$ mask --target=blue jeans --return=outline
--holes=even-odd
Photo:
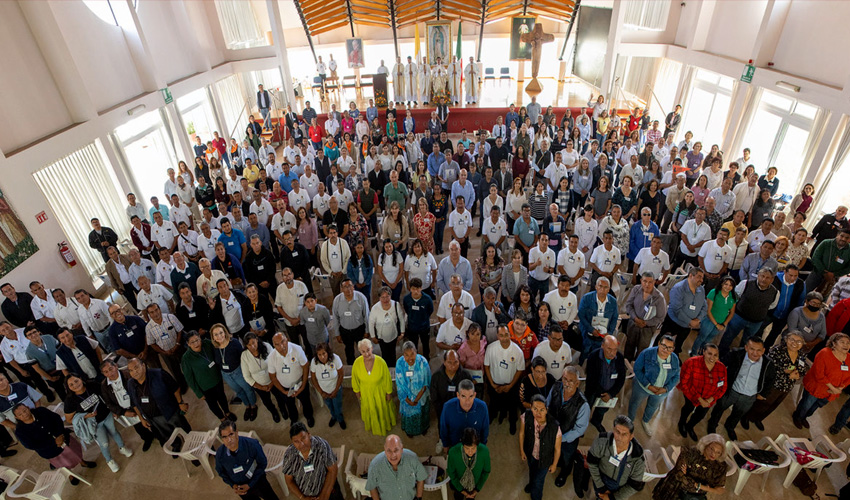
[[[748,321],[737,314],[735,314],[725,330],[719,346],[719,351],[722,353],[728,352],[734,340],[740,332],[742,333],[740,346],[744,346],[749,339],[757,333],[763,322],[764,321]]]
[[[548,473],[548,466],[544,466],[537,460],[528,455],[529,473],[530,496],[532,500],[542,500],[543,496],[543,491],[546,477]]]
[[[256,405],[256,395],[252,387],[250,387],[244,379],[240,368],[229,372],[222,371],[222,377],[227,384],[243,402],[246,406],[250,406],[252,407]]]
[[[629,403],[628,414],[629,418],[634,421],[639,406],[647,399],[646,406],[643,415],[643,422],[648,423],[651,419],[663,400],[667,397],[667,393],[660,395],[656,395],[647,391],[635,381]]]
[[[99,447],[104,458],[107,462],[113,460],[109,449],[109,437],[111,436],[120,449],[124,447],[124,442],[121,436],[116,430],[112,413],[105,420],[97,424],[96,428],[95,439]]]
[[[833,425],[837,427],[841,428],[845,427],[850,419],[850,399],[847,399],[843,405],[837,415],[835,421]]]
[[[797,420],[805,420],[813,414],[818,409],[824,406],[829,402],[828,398],[817,398],[807,391],[808,390],[803,389],[803,395],[796,409],[792,415],[793,418]],[[842,412],[844,411],[844,407],[842,407]]]
[[[717,335],[719,331],[712,321],[706,316],[701,322],[698,335],[691,348],[690,353],[691,356],[695,356],[700,354],[700,350],[705,344],[710,343]]]
[[[271,122],[269,119],[270,109],[268,108],[259,108],[260,113],[263,117],[264,123],[264,128],[271,130],[272,126],[271,127]]]
[[[328,408],[331,414],[331,417],[338,422],[344,422],[344,419],[342,407],[343,403],[342,390],[340,389],[335,397],[326,399],[324,401]]]

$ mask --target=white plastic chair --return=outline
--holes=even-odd
[[[441,481],[431,484],[426,481],[424,485],[424,491],[440,491],[443,500],[448,500],[448,485],[450,478],[447,473],[447,461],[445,457],[441,456],[433,456],[431,457],[420,457],[420,461],[424,463],[430,461],[431,465],[439,467],[446,471],[446,477]]]
[[[660,451],[666,456],[666,462],[671,464],[671,468],[674,467],[681,451],[681,447],[676,445],[670,445]],[[737,465],[729,455],[724,453],[724,460],[727,466],[726,477],[734,475],[737,470]]]
[[[802,438],[792,438],[782,433],[775,442],[792,458],[788,473],[783,483],[783,488],[789,488],[800,471],[805,468],[815,470],[815,480],[816,482],[824,466],[833,463],[840,463],[846,460],[847,456],[844,452],[834,445],[830,439],[825,435],[820,435],[813,440]],[[805,464],[801,464],[797,461],[792,449],[796,447],[810,451],[817,451],[825,454],[828,458],[812,457],[811,461]]]
[[[346,479],[349,485],[352,495],[355,499],[359,499],[363,497],[370,497],[370,493],[366,488],[367,479],[360,476],[367,474],[369,465],[375,454],[370,454],[360,453],[355,458],[355,453],[352,449],[346,467]]]
[[[649,449],[644,449],[645,470],[642,481],[646,483],[654,480],[664,478],[674,466],[670,461],[662,449],[656,452]]]
[[[7,486],[7,491],[11,486],[11,485],[15,484],[22,475],[18,470],[3,466],[0,466],[0,478]],[[5,490],[0,496],[0,500],[6,500],[6,491]]]
[[[275,476],[277,478],[282,490],[287,498],[290,494],[282,470],[283,461],[285,453],[288,447],[276,444],[266,443],[262,447],[267,459],[266,473]]]
[[[735,495],[739,495],[752,475],[763,475],[763,479],[761,487],[762,493],[765,489],[769,472],[772,470],[788,467],[791,463],[792,458],[774,441],[768,437],[764,437],[757,444],[751,441],[738,442],[729,440],[726,444],[726,453],[734,462],[735,455],[740,455],[748,462],[760,466],[755,470],[749,470],[741,469],[736,462],[736,467],[739,470],[738,477],[734,490]],[[779,464],[775,465],[758,462],[745,456],[741,450],[750,449],[767,450],[775,452],[779,457]]]
[[[72,477],[87,485],[91,486],[91,484],[80,476],[63,467],[56,470],[43,472],[39,474],[29,470],[24,470],[20,475],[15,483],[10,485],[5,493],[7,498],[25,498],[31,500],[61,500],[65,489],[69,483]],[[33,489],[28,492],[18,492],[18,490],[25,481],[33,483]]]
[[[191,477],[190,471],[186,463],[188,461],[198,461],[205,471],[210,479],[214,479],[214,474],[209,461],[210,449],[216,438],[216,431],[191,431],[188,434],[180,428],[176,428],[169,439],[162,447],[163,451],[168,455],[180,457],[188,477]],[[172,451],[172,447],[174,443],[179,437],[183,440],[180,451]]]
[[[665,297],[669,297],[669,293],[672,288],[677,284],[687,278],[687,274],[675,274],[677,275],[669,274],[664,283],[658,288]]]

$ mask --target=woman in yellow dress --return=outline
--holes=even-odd
[[[354,362],[352,369],[352,389],[359,399],[361,406],[361,417],[365,425],[366,431],[370,431],[375,435],[386,435],[396,424],[395,407],[391,400],[393,386],[388,366],[383,358],[374,356],[372,342],[368,339],[364,339],[357,343],[360,355]]]

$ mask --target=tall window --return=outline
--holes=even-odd
[[[227,48],[233,50],[270,45],[262,32],[258,20],[257,16],[263,14],[254,10],[255,2],[243,0],[215,0],[215,5]]]
[[[146,207],[150,207],[149,199],[153,196],[157,196],[163,204],[168,205],[168,201],[163,198],[163,181],[166,177],[167,168],[177,168],[177,157],[167,129],[163,122],[160,109],[147,113],[117,128],[114,133],[115,141],[120,149],[129,171],[135,182],[137,201]]]
[[[212,140],[212,132],[218,129],[213,109],[207,94],[207,90],[205,87],[194,91],[187,95],[177,99],[177,105],[188,135],[193,146],[197,135],[205,143]]]
[[[248,119],[248,102],[253,102],[248,99],[243,91],[239,77],[236,75],[231,75],[219,81],[215,84],[220,97],[222,118],[224,122],[223,127],[226,127],[222,134],[229,143],[229,138],[241,138],[241,134],[236,131],[243,130],[247,127]]]
[[[777,166],[781,192],[794,194],[807,162],[807,153],[810,149],[809,136],[820,109],[804,102],[765,90],[761,94],[757,108],[748,127],[742,146],[750,148],[753,162],[759,174],[765,173],[770,166]]]
[[[621,3],[625,9],[625,16],[624,25],[631,29],[653,31],[662,31],[666,28],[669,12],[670,2],[666,1],[652,0],[634,0]]]
[[[674,100],[682,69],[682,64],[676,61],[664,58],[658,66],[648,103],[650,108],[650,115],[653,120],[659,120],[659,129],[664,130],[666,114],[673,111],[675,104]]]
[[[89,246],[88,236],[92,229],[90,219],[96,217],[101,221],[102,225],[110,227],[119,235],[127,235],[130,228],[130,223],[124,209],[124,198],[99,141],[95,141],[34,173],[33,176],[49,203],[76,254],[89,275],[93,278],[103,273],[105,266],[100,253]]]
[[[734,80],[714,73],[702,70],[696,70],[688,99],[684,109],[682,124],[678,130],[677,139],[681,139],[687,130],[694,134],[694,141],[701,141],[703,145],[703,150],[707,152],[713,144],[721,144],[731,102],[731,97],[734,86]]]

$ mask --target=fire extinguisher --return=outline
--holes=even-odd
[[[72,253],[66,240],[62,242],[57,244],[59,249],[59,253],[69,267],[74,267],[77,263],[77,262]]]

